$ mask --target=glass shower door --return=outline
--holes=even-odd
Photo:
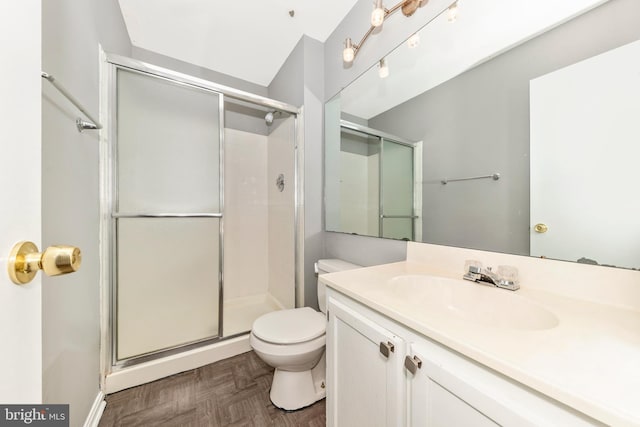
[[[383,237],[410,240],[414,240],[414,222],[416,217],[414,211],[414,147],[402,144],[383,138],[382,142],[381,171],[381,179],[380,228],[379,235]]]
[[[221,94],[123,68],[116,68],[117,118],[114,159],[114,198],[113,215],[115,261],[113,277],[115,362],[120,361],[218,337],[220,328],[219,300],[221,289],[221,232],[222,208],[220,186]]]

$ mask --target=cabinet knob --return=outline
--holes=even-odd
[[[37,246],[33,242],[24,241],[18,243],[13,247],[8,259],[8,272],[11,279],[14,283],[19,285],[29,283],[35,276],[38,270],[42,269],[47,275],[52,276],[60,275],[75,272],[80,268],[81,262],[81,251],[78,247],[58,245],[47,248],[44,252],[40,253]]]
[[[405,358],[404,363],[405,368],[409,371],[410,371],[414,376],[417,371],[417,370],[421,368],[422,364],[422,361],[416,356],[411,357],[407,355]]]
[[[380,353],[386,357],[387,358],[389,357],[391,353],[395,351],[395,347],[393,343],[389,342],[383,343],[385,342],[380,342],[380,346],[379,347]]]

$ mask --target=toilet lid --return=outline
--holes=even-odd
[[[325,334],[326,328],[326,319],[323,313],[318,312],[308,307],[284,310],[272,312],[259,317],[253,324],[252,333],[261,340],[276,344],[294,344],[309,341]]]

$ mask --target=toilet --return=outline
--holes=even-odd
[[[326,315],[325,286],[317,281],[317,289],[320,312],[308,307],[276,311],[263,315],[254,321],[250,337],[250,345],[258,356],[266,363],[275,368],[270,394],[271,401],[275,406],[285,410],[297,410],[308,406],[326,397],[325,382],[326,365],[325,360],[325,335],[327,322]],[[316,262],[318,274],[348,270],[362,267],[339,259],[327,259]]]

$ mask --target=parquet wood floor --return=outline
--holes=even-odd
[[[139,427],[156,426],[171,427],[264,426],[325,427],[325,401],[323,400],[307,408],[292,412],[286,412],[274,407],[269,398],[269,391],[273,374],[273,369],[260,360],[255,353],[251,351],[219,362],[106,396],[107,405],[98,427]]]

